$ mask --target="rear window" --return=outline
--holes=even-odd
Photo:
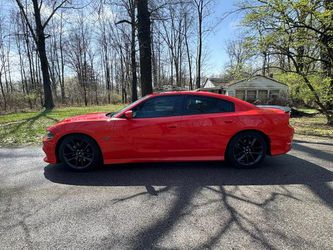
[[[233,102],[228,101],[216,98],[201,96],[196,96],[192,95],[194,96],[188,96],[186,100],[185,107],[185,115],[203,114],[216,113],[234,112],[235,110],[235,106]]]

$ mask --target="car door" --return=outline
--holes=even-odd
[[[184,116],[181,125],[181,137],[184,157],[188,157],[204,159],[222,159],[224,151],[230,137],[234,131],[233,127],[237,120],[237,116],[235,114],[235,107],[234,103],[222,99],[198,95],[188,95],[184,103]]]
[[[179,133],[179,127],[182,117],[181,117],[183,101],[184,99],[182,95],[167,95],[163,96],[156,96],[148,99],[132,109],[133,113],[133,118],[131,119],[122,118],[117,120],[114,129],[114,135],[116,141],[118,141],[117,145],[118,157],[131,159],[135,161],[140,159],[143,160],[148,160],[173,158],[179,156],[179,150],[180,148],[178,135]]]

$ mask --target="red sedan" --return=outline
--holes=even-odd
[[[290,150],[294,130],[289,124],[289,114],[279,109],[263,109],[241,100],[231,97],[212,93],[183,91],[185,92],[172,92],[149,95],[135,102],[116,113],[96,113],[78,116],[66,119],[48,128],[48,132],[43,141],[43,149],[46,154],[45,161],[52,164],[61,162],[71,169],[80,170],[87,170],[102,164],[141,162],[192,161],[204,161],[229,160],[234,166],[246,168],[255,166],[262,162],[266,155],[277,155],[286,153]]]

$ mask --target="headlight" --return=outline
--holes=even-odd
[[[54,136],[54,134],[52,132],[48,131],[47,132],[47,133],[45,137],[49,140],[53,138]]]

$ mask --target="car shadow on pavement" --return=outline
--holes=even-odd
[[[240,169],[234,168],[226,162],[185,162],[163,163],[151,163],[129,164],[106,165],[95,170],[87,172],[75,172],[68,170],[61,164],[55,165],[49,165],[45,167],[44,172],[45,177],[52,182],[71,185],[96,186],[144,186],[148,185],[169,186],[180,186],[184,185],[195,186],[248,185],[273,185],[296,184],[304,184],[308,185],[333,181],[333,173],[326,169],[291,155],[285,155],[276,157],[267,157],[260,167],[252,169]]]
[[[253,169],[235,169],[226,162],[186,162],[164,163],[148,163],[107,165],[93,171],[87,172],[74,172],[67,170],[62,164],[54,165],[49,165],[45,167],[44,172],[45,177],[49,180],[56,183],[71,185],[90,186],[144,186],[148,187],[153,186],[178,186],[201,187],[205,186],[244,185],[277,185],[300,184],[307,185],[319,196],[333,208],[333,190],[325,183],[333,180],[333,172],[307,161],[291,155],[283,155],[275,157],[267,157],[260,167]],[[154,192],[148,188],[149,193],[154,194]]]

